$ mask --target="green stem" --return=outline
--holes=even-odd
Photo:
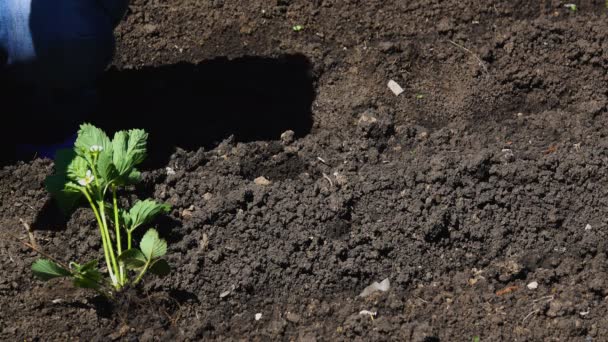
[[[117,202],[116,188],[113,184],[112,189],[113,198],[114,220],[116,234],[118,255],[119,253],[119,256],[122,252],[122,247],[120,231],[119,214]]]
[[[150,264],[150,261],[148,260],[145,265],[140,272],[136,278],[133,282],[133,285],[137,285],[141,280],[146,272]]]
[[[132,234],[135,229],[139,227],[139,225],[133,225],[130,227],[125,227],[125,229],[127,232],[128,245],[128,249],[131,249],[132,243]]]
[[[112,188],[113,205],[114,215],[114,221],[115,231],[117,243],[117,252],[119,256],[122,254],[122,247],[120,227],[119,214],[117,200],[117,196],[116,192],[117,188],[113,183]],[[125,269],[123,263],[119,261],[119,272],[121,280],[121,284],[124,285],[126,278]]]
[[[122,283],[122,279],[120,279],[119,269],[113,247],[111,243],[112,241],[109,232],[105,211],[105,206],[103,200],[99,200],[97,204],[99,208],[100,214],[102,220],[107,241],[108,241],[110,246],[109,250],[110,258],[112,265],[115,274],[118,274],[118,284],[116,284],[116,287],[119,288],[121,283]]]
[[[102,190],[100,186],[99,179],[96,168],[98,153],[93,154],[93,164],[91,167],[93,173],[98,195],[97,202],[98,210],[95,209],[94,203],[89,196],[88,198],[100,224],[100,229],[102,236],[105,236],[104,254],[105,253],[109,254],[109,263],[106,259],[113,284],[116,289],[119,289],[123,283],[122,275],[118,266],[115,255],[111,237],[110,237],[105,210],[104,200],[106,188]]]
[[[128,245],[128,249],[131,249],[132,247],[132,230],[127,230],[127,236],[128,242],[127,240]]]
[[[103,229],[103,223],[101,219],[100,215],[90,195],[86,189],[81,189],[82,192],[88,200],[91,207],[95,215],[97,221],[101,236],[105,259],[109,274],[113,284],[115,285],[117,281],[116,277],[113,271],[110,256],[108,250],[111,249],[111,246],[108,246],[108,241],[106,240],[106,236]]]

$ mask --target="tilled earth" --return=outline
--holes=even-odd
[[[103,101],[93,121],[109,129],[144,127],[152,132],[152,158],[141,186],[123,194],[127,202],[150,196],[173,205],[172,214],[155,223],[168,241],[172,275],[161,280],[149,278],[142,287],[124,293],[113,304],[63,282],[42,283],[32,278],[30,265],[38,256],[15,240],[28,240],[27,225],[41,248],[63,261],[84,261],[102,253],[92,214],[83,207],[66,220],[59,216],[41,183],[53,169],[52,161],[38,159],[6,166],[0,172],[0,340],[307,340],[469,341],[478,336],[483,341],[602,341],[608,339],[608,231],[608,132],[607,123],[608,9],[603,1],[581,1],[573,11],[560,1],[530,1],[262,0],[134,0],[129,15],[117,32],[119,44],[115,64],[101,82]],[[370,284],[389,278],[391,289],[362,298],[358,295]],[[405,90],[398,97],[386,87],[391,79]],[[151,114],[162,118],[142,120]],[[186,149],[168,150],[174,144]]]

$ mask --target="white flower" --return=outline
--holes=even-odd
[[[90,152],[94,153],[98,153],[102,151],[103,151],[103,146],[97,145],[92,145],[90,148]]]
[[[93,175],[92,174],[91,170],[87,170],[85,177],[78,180],[78,183],[82,186],[87,186],[95,179]]]

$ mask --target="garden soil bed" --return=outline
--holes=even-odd
[[[581,1],[574,12],[560,1],[432,0],[278,0],[274,1],[192,0],[134,0],[127,19],[119,28],[117,59],[101,82],[102,103],[93,121],[108,129],[146,127],[151,131],[151,159],[141,185],[124,196],[130,201],[148,196],[173,204],[173,213],[155,224],[169,241],[168,259],[173,266],[172,275],[163,279],[148,278],[143,286],[120,295],[113,304],[61,281],[42,283],[32,278],[30,267],[37,255],[14,240],[28,240],[24,223],[30,226],[39,246],[62,261],[85,261],[102,253],[92,214],[83,207],[64,220],[41,185],[54,166],[50,160],[19,161],[0,170],[0,340],[166,341],[197,340],[344,340],[469,341],[478,335],[482,341],[604,341],[608,339],[608,148],[607,105],[608,27],[604,1]],[[367,285],[389,278],[391,289],[363,298],[358,296]],[[405,92],[396,97],[386,86],[392,78]],[[374,317],[359,314],[363,310],[377,312]],[[270,181],[259,185],[258,176]],[[184,149],[166,149],[176,144]]]

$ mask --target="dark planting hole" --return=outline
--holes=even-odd
[[[99,83],[99,102],[92,108],[94,113],[88,117],[70,118],[66,113],[42,114],[39,109],[27,112],[29,107],[21,105],[26,99],[19,98],[15,87],[10,89],[12,123],[4,128],[16,131],[26,130],[31,133],[24,139],[9,142],[43,143],[57,141],[76,131],[79,124],[85,120],[99,126],[110,133],[119,130],[133,128],[145,128],[150,134],[148,167],[163,167],[177,146],[187,150],[195,150],[201,147],[211,148],[233,134],[236,141],[277,140],[284,131],[293,130],[298,138],[309,134],[313,124],[310,108],[315,97],[314,78],[310,61],[304,55],[287,55],[278,58],[256,57],[246,57],[231,59],[222,57],[196,64],[186,63],[121,70],[113,68],[106,72]]]

